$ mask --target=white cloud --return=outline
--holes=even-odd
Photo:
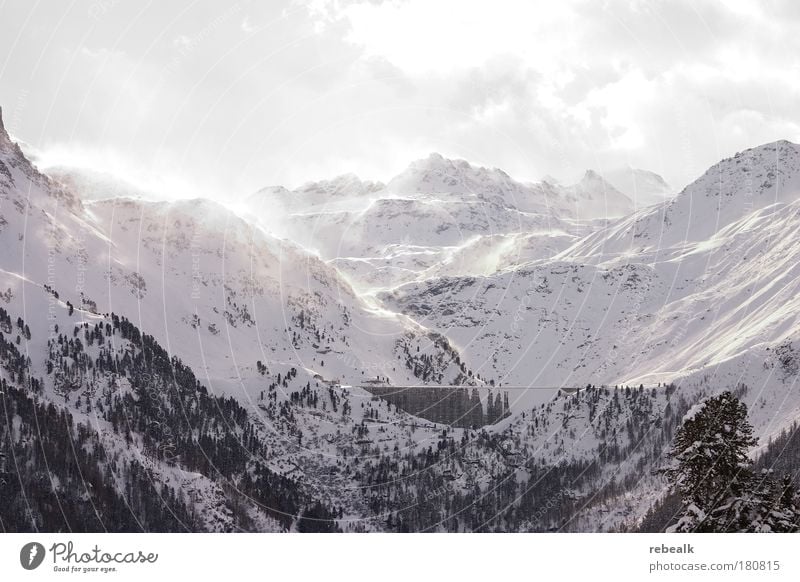
[[[362,60],[384,60],[413,83],[418,93],[455,113],[461,110],[466,116],[436,131],[465,151],[486,138],[487,129],[512,141],[515,149],[530,148],[533,165],[557,174],[560,166],[609,165],[634,162],[654,166],[674,180],[686,179],[686,162],[667,152],[685,139],[671,125],[677,117],[694,116],[687,123],[704,131],[690,134],[697,165],[713,163],[721,150],[713,135],[740,136],[725,146],[737,149],[781,137],[781,126],[791,133],[789,102],[796,98],[800,88],[794,56],[798,43],[781,24],[780,14],[770,13],[760,3],[742,0],[732,6],[712,0],[701,2],[624,1],[594,2],[541,2],[500,0],[490,3],[449,0],[315,1],[311,14],[321,22],[342,24],[342,38],[360,50]],[[735,120],[739,111],[759,111],[764,121],[760,129],[750,123],[746,132]],[[553,149],[567,152],[570,162],[549,153]],[[505,167],[519,165],[508,159]],[[770,85],[759,94],[759,85]]]
[[[646,141],[643,128],[647,125],[646,116],[650,113],[648,106],[657,96],[657,82],[648,80],[640,70],[634,69],[624,74],[619,80],[589,91],[585,99],[577,108],[594,109],[598,111],[600,123],[608,133],[608,141],[611,149],[632,150],[643,147]]]
[[[498,56],[511,55],[538,70],[555,72],[554,67],[571,39],[562,32],[570,28],[574,34],[579,19],[569,2],[536,3],[522,0],[495,0],[489,6],[485,3],[453,0],[408,0],[380,2],[315,3],[313,13],[329,20],[346,20],[350,27],[346,39],[364,50],[365,57],[384,58],[408,74],[446,73],[481,66]]]
[[[125,173],[130,168],[160,169],[185,176],[225,195],[243,194],[270,183],[294,183],[350,170],[370,178],[387,179],[410,161],[432,150],[502,168],[524,180],[551,174],[566,181],[586,170],[630,164],[658,171],[678,187],[720,158],[744,148],[779,138],[800,139],[797,118],[800,78],[798,26],[800,10],[787,0],[765,3],[741,0],[732,5],[718,0],[570,0],[566,2],[438,0],[286,0],[224,9],[202,0],[182,8],[159,2],[139,10],[122,2],[104,16],[104,25],[87,31],[85,19],[52,9],[38,15],[35,31],[24,31],[16,48],[10,45],[27,13],[9,10],[0,23],[0,51],[8,57],[0,82],[0,104],[8,106],[26,95],[16,129],[21,138],[44,149],[78,147],[88,152],[105,149],[133,159],[129,165],[107,160]],[[52,39],[42,48],[42,35]]]

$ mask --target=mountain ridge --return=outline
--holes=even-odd
[[[800,249],[794,235],[800,228],[799,147],[788,142],[769,143],[718,163],[674,199],[617,219],[589,222],[512,208],[505,197],[520,184],[503,173],[474,174],[469,163],[430,162],[468,177],[460,182],[435,171],[427,183],[433,196],[393,195],[358,209],[337,207],[326,224],[314,212],[293,215],[303,229],[329,228],[332,240],[372,254],[325,260],[206,199],[156,203],[134,198],[69,201],[60,185],[36,171],[6,136],[0,151],[0,242],[4,248],[0,287],[0,381],[27,424],[33,422],[28,410],[48,411],[115,460],[115,468],[96,458],[79,460],[96,481],[135,486],[141,469],[155,489],[140,488],[152,501],[161,494],[179,517],[204,515],[188,529],[303,531],[310,523],[353,531],[491,531],[608,530],[641,518],[665,488],[652,473],[663,460],[676,426],[696,401],[729,388],[747,403],[756,434],[766,440],[800,417]],[[400,398],[382,399],[362,386],[392,391],[408,384],[438,386],[454,403],[449,426],[409,414]],[[411,277],[369,296],[340,276],[344,261],[371,263],[369,275],[390,267]],[[31,455],[31,448],[9,430],[0,442],[4,454]],[[319,199],[358,179],[346,178],[306,191]],[[51,493],[77,500],[75,484],[67,479]],[[58,521],[43,504],[35,519],[52,527]],[[491,186],[484,192],[461,189],[476,176]],[[174,443],[152,423],[166,413]],[[471,406],[493,420],[470,428]],[[504,391],[503,385],[550,386],[552,390]],[[59,454],[58,440],[48,433],[46,454]],[[137,511],[152,514],[153,505],[136,499]],[[362,227],[351,242],[335,234]],[[600,174],[590,173],[585,181],[606,187]],[[185,458],[166,459],[168,447],[179,449]],[[437,190],[444,186],[459,190],[455,198]],[[109,493],[110,511],[123,505]],[[186,413],[203,431],[180,419]],[[37,483],[35,470],[24,483]]]

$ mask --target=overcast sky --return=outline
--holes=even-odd
[[[715,162],[741,149],[782,138],[800,142],[800,2],[786,1],[555,2],[439,0],[172,2],[117,0],[34,1],[0,0],[0,101],[8,130],[40,152],[41,164],[70,164],[105,170],[175,195],[237,196],[271,184],[294,185],[351,171],[367,178],[387,180],[413,160],[434,151],[502,169],[522,180],[534,180],[548,174],[563,180],[576,179],[587,167],[602,171],[628,164],[660,172],[672,185],[681,187]]]

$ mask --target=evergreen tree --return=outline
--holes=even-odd
[[[730,392],[724,392],[718,396],[707,399],[677,432],[670,455],[673,463],[664,471],[671,484],[681,496],[683,509],[678,521],[667,530],[673,532],[762,532],[797,531],[797,493],[789,480],[779,486],[768,471],[755,476],[747,452],[758,441],[753,436],[753,429],[747,420],[747,408]]]
[[[758,442],[752,437],[752,427],[746,420],[747,408],[730,392],[724,392],[718,396],[707,399],[696,413],[686,420],[676,435],[671,453],[672,463],[666,470],[667,479],[681,493],[684,509],[683,515],[669,531],[719,531],[728,508],[732,508],[732,498],[741,497],[751,476],[747,451]]]
[[[792,532],[797,531],[796,523],[798,514],[795,502],[796,492],[790,481],[776,482],[770,471],[764,470],[760,476],[753,478],[751,486],[742,498],[734,501],[735,505],[733,513],[737,520],[733,524],[737,531],[752,532]]]

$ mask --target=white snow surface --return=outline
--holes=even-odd
[[[213,393],[229,393],[255,409],[264,383],[255,366],[260,359],[272,374],[297,368],[301,381],[337,385],[355,404],[348,419],[328,413],[297,415],[306,446],[292,444],[276,429],[274,469],[288,473],[303,465],[322,475],[339,446],[348,446],[350,430],[370,406],[381,406],[387,425],[370,435],[376,448],[423,447],[441,428],[376,402],[357,385],[378,375],[395,385],[423,383],[405,366],[408,355],[424,354],[435,362],[438,385],[464,381],[457,357],[473,371],[502,385],[538,390],[510,390],[511,416],[491,428],[544,462],[590,458],[598,445],[589,419],[574,415],[547,434],[530,430],[532,413],[564,386],[679,383],[678,394],[692,403],[703,395],[745,384],[751,420],[763,441],[800,417],[799,369],[800,311],[800,146],[786,141],[765,144],[719,162],[673,198],[642,209],[593,171],[577,185],[521,184],[502,172],[435,155],[415,163],[384,186],[346,176],[291,191],[272,187],[253,196],[241,216],[216,203],[198,199],[170,203],[120,197],[81,199],[79,183],[67,188],[42,174],[28,162],[0,125],[0,291],[5,307],[31,323],[34,340],[24,346],[35,357],[53,325],[106,319],[111,312],[124,315],[192,368]],[[661,486],[651,478],[625,498],[636,507],[625,516],[606,517],[600,529],[644,513]],[[609,468],[618,478],[635,470],[632,462]],[[549,405],[563,414],[568,397],[561,395]],[[197,482],[210,500],[215,496],[213,483]],[[165,479],[192,479],[161,468]],[[45,284],[60,292],[58,301],[43,289]],[[66,300],[77,312],[68,318]]]

